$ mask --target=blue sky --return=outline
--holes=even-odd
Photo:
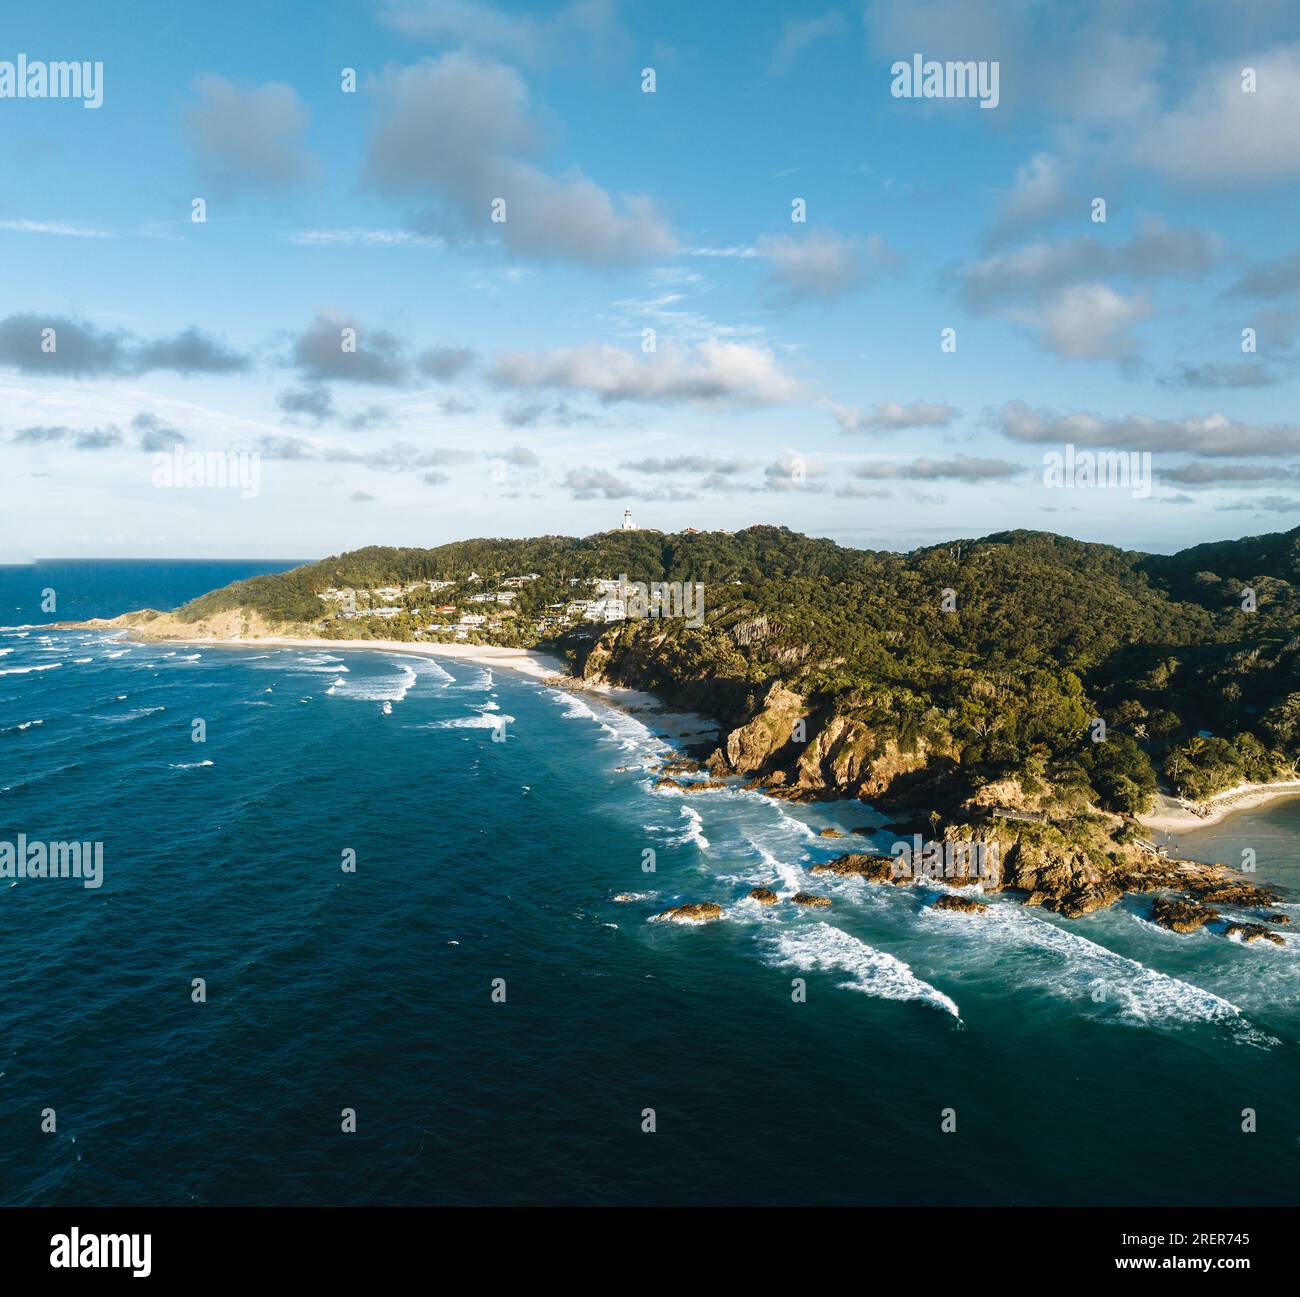
[[[433,544],[474,535],[585,534],[633,517],[661,530],[779,523],[854,545],[898,549],[1017,526],[1158,551],[1300,523],[1300,419],[1294,401],[1300,331],[1300,19],[1284,2],[1062,5],[966,0],[841,4],[331,0],[310,4],[139,3],[128,24],[102,4],[27,6],[7,18],[0,61],[102,61],[103,106],[68,99],[0,98],[0,450],[5,490],[0,560],[39,556],[316,556],[370,543]],[[998,63],[1000,100],[893,97],[891,65],[912,58]],[[1066,448],[1152,456],[1152,490],[1044,485],[1044,457]],[[256,453],[257,494],[215,484],[160,489],[156,456]]]

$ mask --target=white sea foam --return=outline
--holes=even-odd
[[[492,714],[477,713],[473,715],[453,718],[429,723],[415,728],[439,729],[493,729],[513,723],[515,718],[504,713]]]
[[[593,721],[597,724],[606,737],[613,741],[624,751],[641,754],[662,753],[669,751],[669,745],[656,737],[650,729],[636,717],[613,708],[601,707],[597,710],[567,690],[546,688],[544,692],[556,702],[564,707],[565,718]]]
[[[189,763],[179,763],[173,764],[169,767],[175,770],[181,770],[210,767],[215,763],[211,760],[202,760],[204,761]]]
[[[0,669],[0,676],[17,675],[47,671],[61,667],[63,663],[50,663],[48,664]]]
[[[93,657],[83,657],[79,658],[72,659],[73,664],[86,664],[90,663],[94,660]]]
[[[831,924],[820,922],[785,929],[768,939],[773,965],[780,967],[795,967],[807,971],[837,971],[849,974],[849,980],[837,984],[842,989],[855,990],[876,998],[921,1002],[959,1017],[958,1005],[940,990],[915,976],[909,966],[894,956],[870,946]]]
[[[418,675],[425,676],[444,685],[455,684],[455,678],[438,662],[428,657],[421,655],[394,654],[394,658],[412,664]]]
[[[396,675],[370,676],[350,676],[340,684],[338,680],[328,690],[334,696],[363,701],[401,703],[418,680],[417,672],[403,662],[398,667]],[[325,667],[316,669],[332,672],[340,668]]]
[[[689,805],[682,805],[680,809],[681,815],[687,822],[684,828],[677,834],[668,839],[669,845],[683,845],[692,842],[701,850],[707,850],[710,844],[703,832],[703,822],[699,812]]]
[[[1070,999],[1101,1020],[1141,1026],[1178,1026],[1195,1022],[1228,1027],[1238,1038],[1252,1044],[1269,1045],[1277,1042],[1252,1027],[1238,1006],[1215,993],[1156,970],[1049,921],[1026,913],[1021,907],[996,904],[977,923],[951,928],[994,943],[999,968],[1013,971],[1028,986],[1039,987],[1056,996]],[[1008,955],[1006,945],[1018,945],[1050,956],[1046,961]]]
[[[122,723],[164,711],[165,707],[161,706],[141,708],[109,716],[95,717],[108,723]]]

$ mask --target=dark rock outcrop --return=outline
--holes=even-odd
[[[723,912],[721,906],[715,903],[683,903],[652,917],[651,922],[701,923],[721,919]]]
[[[776,892],[764,887],[756,887],[747,892],[747,898],[755,901],[763,905],[772,905],[777,903],[779,898]]]
[[[894,872],[894,862],[891,857],[858,853],[848,853],[828,862],[820,862],[812,866],[809,872],[815,876],[831,875],[861,877],[873,882],[897,882]]]
[[[1159,896],[1153,903],[1150,915],[1151,922],[1180,933],[1193,932],[1208,922],[1221,918],[1218,912],[1208,906],[1167,896]]]
[[[1259,940],[1266,940],[1280,946],[1286,945],[1285,938],[1260,923],[1240,922],[1228,923],[1224,931],[1225,937],[1240,936],[1243,942],[1249,943]]]
[[[967,897],[948,894],[943,894],[934,901],[932,908],[936,910],[980,914],[986,913],[989,907],[985,904]]]
[[[789,898],[792,904],[810,907],[829,907],[832,903],[830,898],[803,891],[799,891]]]

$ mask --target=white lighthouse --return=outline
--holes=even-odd
[[[630,509],[625,509],[621,526],[621,530],[634,530],[635,528]]]

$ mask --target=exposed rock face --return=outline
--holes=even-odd
[[[789,898],[791,903],[803,906],[814,907],[829,907],[832,903],[830,898],[802,891],[799,891]]]
[[[978,789],[965,803],[966,809],[990,809],[998,807],[1019,810],[1026,810],[1026,798],[1020,782],[1012,777],[987,784]]]
[[[900,881],[894,874],[894,862],[891,857],[856,853],[849,853],[829,862],[820,862],[812,866],[809,872],[814,876],[829,875],[862,877],[870,881],[894,883]]]
[[[777,903],[779,898],[775,892],[770,889],[763,887],[756,887],[747,892],[747,898],[755,901],[763,905],[772,905]]]
[[[1265,915],[1266,921],[1278,924],[1291,924],[1291,919],[1288,914]]]
[[[1260,886],[1234,878],[1231,871],[1222,866],[1215,866],[1211,868],[1223,870],[1226,876],[1192,879],[1185,884],[1186,889],[1205,903],[1252,908],[1268,907],[1282,898],[1282,894],[1274,888]]]
[[[128,613],[109,619],[91,619],[84,622],[58,624],[93,629],[130,629],[135,640],[184,640],[258,638],[277,635],[311,637],[320,634],[317,625],[267,622],[257,610],[235,608],[191,621],[182,619],[175,614],[148,609]]]
[[[967,897],[944,894],[937,898],[932,907],[937,910],[979,914],[983,914],[987,912],[989,906]]]
[[[726,781],[722,779],[710,779],[687,782],[681,782],[670,777],[661,777],[655,781],[655,788],[671,788],[684,793],[697,793],[710,791],[727,786]]]
[[[1256,923],[1234,923],[1227,924],[1223,934],[1230,938],[1238,935],[1244,942],[1249,943],[1258,940],[1266,940],[1280,946],[1286,945],[1285,939],[1282,935],[1271,930],[1262,924]]]
[[[700,763],[690,758],[681,758],[664,762],[660,768],[661,774],[670,775],[684,773],[697,773],[700,769]]]
[[[751,773],[761,771],[773,764],[777,754],[798,745],[794,745],[795,723],[809,714],[803,698],[778,681],[769,688],[760,711],[752,720],[728,733],[723,749],[729,768],[738,773]]]
[[[723,912],[721,906],[715,903],[684,903],[651,917],[653,922],[702,923],[721,919]]]
[[[829,827],[823,829],[819,832],[819,836],[826,838],[839,838],[844,836],[839,830]]]
[[[1163,896],[1156,898],[1152,906],[1150,917],[1153,922],[1179,933],[1193,932],[1208,922],[1216,920],[1220,917],[1219,913],[1208,906],[1169,897]]]

